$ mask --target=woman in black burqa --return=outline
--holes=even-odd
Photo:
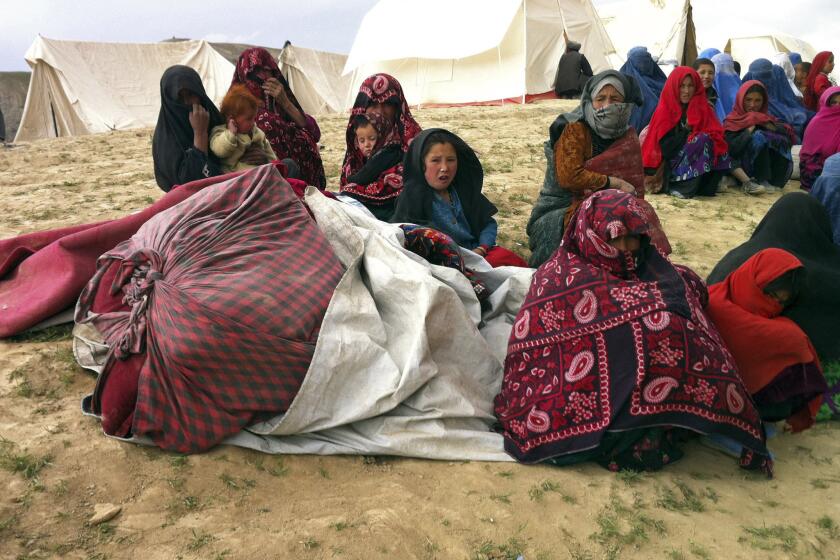
[[[167,69],[162,76],[160,85],[161,97],[161,106],[152,145],[155,178],[159,187],[167,193],[174,186],[221,174],[221,168],[218,159],[208,149],[209,130],[225,122],[220,112],[206,93],[200,77],[194,69],[180,64]]]
[[[786,308],[782,314],[795,322],[810,339],[822,361],[840,360],[840,330],[837,325],[840,314],[840,291],[836,290],[840,282],[840,248],[833,243],[831,223],[827,212],[820,202],[806,193],[788,193],[776,201],[756,228],[749,240],[727,253],[711,272],[706,283],[710,285],[724,281],[726,277],[754,255],[763,249],[774,248],[782,249],[794,255],[808,271],[804,287],[800,292],[795,305]]]

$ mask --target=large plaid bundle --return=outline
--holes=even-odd
[[[327,240],[276,168],[266,165],[202,191],[145,223],[133,237],[99,258],[98,270],[80,297],[76,321],[93,325],[106,339],[111,354],[98,382],[92,401],[92,411],[102,417],[104,431],[119,436],[147,436],[162,448],[183,452],[203,451],[254,422],[288,409],[307,372],[323,317],[343,270]]]

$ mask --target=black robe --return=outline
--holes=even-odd
[[[593,74],[591,66],[585,56],[579,52],[581,45],[570,41],[566,53],[563,54],[558,64],[554,82],[554,88],[555,94],[559,97],[566,95],[579,95],[583,89],[586,82]]]
[[[822,360],[827,361],[840,359],[840,272],[840,247],[833,243],[830,219],[825,209],[819,201],[806,193],[788,193],[776,201],[756,228],[749,240],[727,253],[711,272],[707,281],[710,285],[722,281],[748,259],[762,249],[774,247],[788,251],[799,259],[805,267],[806,277],[805,285],[795,303],[782,313],[795,322],[808,335]]]
[[[221,174],[219,160],[210,151],[206,154],[193,146],[194,133],[189,121],[189,115],[192,108],[179,100],[178,95],[181,90],[189,90],[200,98],[202,107],[209,112],[208,137],[212,128],[224,123],[224,119],[212,101],[207,95],[198,73],[190,67],[178,65],[167,68],[160,81],[161,105],[152,145],[155,178],[159,187],[167,193],[173,186]]]

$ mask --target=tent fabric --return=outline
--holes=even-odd
[[[147,221],[136,234],[99,258],[97,272],[79,299],[75,320],[100,332],[109,348],[109,357],[96,385],[91,412],[103,415],[103,426],[125,428],[133,434],[149,437],[160,448],[185,453],[205,451],[250,423],[285,411],[293,400],[309,366],[324,314],[343,270],[329,244],[292,189],[273,165],[261,166],[206,189]],[[135,405],[120,409],[131,416],[130,423],[109,417],[115,408],[104,403],[119,402],[126,385],[119,382],[117,395],[109,390],[113,367],[139,354]],[[98,313],[94,304],[97,299],[110,309]],[[113,270],[113,282],[102,281]]]
[[[828,214],[820,202],[808,194],[801,192],[787,193],[776,201],[758,225],[749,240],[728,252],[714,268],[706,281],[710,285],[724,281],[726,277],[759,251],[766,248],[779,248],[791,253],[802,262],[806,270],[806,282],[795,304],[783,312],[783,316],[790,318],[809,336],[822,361],[840,360],[840,330],[836,329],[837,319],[840,314],[840,292],[836,289],[840,281],[840,248],[833,243],[831,222]]]
[[[309,49],[290,45],[281,50],[278,58],[281,71],[286,78],[290,87],[306,113],[314,115],[343,112],[345,102],[352,85],[352,75],[342,75],[347,59],[347,55]]]
[[[305,200],[345,270],[326,312],[308,373],[286,414],[250,426],[224,443],[275,453],[396,455],[444,460],[512,461],[503,449],[502,436],[490,430],[493,423],[492,400],[500,386],[504,354],[513,318],[529,287],[532,270],[513,267],[493,269],[479,256],[464,250],[464,263],[490,291],[484,312],[469,281],[459,270],[430,264],[403,247],[403,234],[399,226],[379,222],[355,207],[329,199],[310,187]],[[75,339],[74,346],[84,365],[98,368],[83,337]],[[134,437],[133,441],[149,443],[145,439]]]
[[[697,57],[697,49],[692,7],[690,0],[664,0],[657,2],[646,0],[621,0],[598,7],[598,12],[616,51],[610,61],[613,67],[620,67],[625,61],[626,53],[638,45],[645,45],[655,60],[660,64],[691,65]]]
[[[365,15],[343,71],[353,74],[351,93],[356,91],[366,76],[384,72],[399,79],[410,105],[479,103],[514,98],[524,101],[526,97],[551,91],[557,63],[566,48],[562,38],[564,28],[570,40],[583,44],[581,52],[586,56],[595,72],[610,68],[606,56],[614,49],[589,0],[499,0],[489,10],[487,3],[480,0],[467,0],[453,3],[442,0],[426,2],[414,9],[401,0],[381,0]],[[402,26],[395,23],[404,20],[407,9],[411,11],[412,25]],[[353,104],[350,92],[344,106]]]
[[[218,104],[228,89],[234,67],[205,41],[186,41],[144,44],[59,41],[38,36],[26,54],[27,63],[32,67],[32,75],[20,125],[14,141],[30,141],[42,138],[70,136],[154,126],[160,105],[159,89],[160,78],[166,68],[179,64],[192,67],[199,73],[209,97]]]
[[[789,35],[778,33],[764,35],[741,37],[733,37],[728,40],[724,48],[724,52],[729,54],[744,67],[753,61],[760,58],[770,59],[778,52],[791,53],[800,53],[803,59],[811,61],[817,52],[809,43]]]
[[[31,76],[31,72],[0,72],[0,112],[5,122],[5,133],[0,135],[0,137],[4,137],[7,142],[11,142],[14,138],[21,119]]]
[[[72,306],[88,281],[96,271],[96,261],[98,257],[135,233],[141,225],[155,215],[181,202],[200,190],[231,177],[227,175],[197,181],[175,188],[145,210],[120,219],[27,234],[0,241],[0,310],[0,337],[8,337],[34,326]]]

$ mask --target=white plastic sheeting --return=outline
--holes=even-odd
[[[177,64],[189,65],[198,72],[210,98],[217,102],[224,96],[230,84],[234,66],[203,41],[186,41],[142,44],[81,42],[52,40],[39,36],[27,52],[26,59],[32,70],[27,98],[15,142],[62,136],[68,136],[152,126],[156,123],[160,105],[160,78],[167,67]]]
[[[353,72],[353,84],[345,106],[351,106],[359,86],[367,76],[379,72],[391,74],[399,80],[410,105],[475,103],[536,95],[550,91],[559,58],[565,50],[563,31],[565,26],[570,40],[579,42],[595,72],[611,67],[606,58],[614,50],[590,0],[437,0],[413,3],[402,0],[380,0],[363,19],[345,66],[345,73]],[[394,26],[393,21],[405,21],[407,16],[411,22],[406,26]]]
[[[729,38],[723,51],[728,53],[741,64],[742,72],[746,72],[750,63],[759,58],[771,60],[776,53],[783,52],[787,53],[798,52],[802,57],[804,61],[812,61],[817,52],[809,43],[800,39],[780,33],[775,34]]]
[[[695,33],[691,10],[690,0],[622,0],[605,4],[597,9],[616,51],[611,60],[613,67],[618,68],[626,61],[627,52],[632,48],[638,46],[645,46],[654,58],[662,62],[692,63],[696,54]],[[686,44],[690,52],[686,52]]]

